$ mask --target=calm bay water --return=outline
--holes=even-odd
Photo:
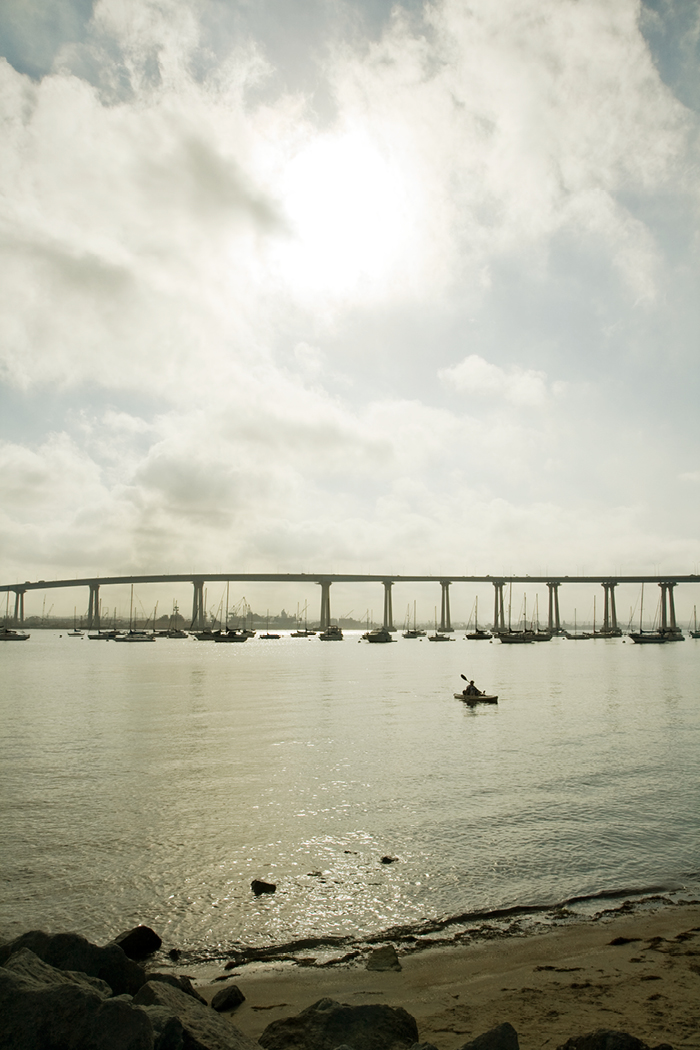
[[[206,956],[235,945],[281,943],[298,937],[339,934],[363,935],[448,914],[559,902],[573,896],[665,886],[682,898],[700,892],[700,756],[699,641],[643,647],[615,640],[517,646],[457,641],[440,645],[398,637],[398,645],[369,645],[350,632],[341,644],[289,638],[227,646],[184,640],[160,640],[146,647],[96,643],[36,630],[27,643],[0,645],[0,799],[3,847],[0,934],[8,937],[29,928],[76,929],[99,943],[140,921],[152,926],[172,945]],[[499,706],[470,709],[454,698],[462,671],[501,697]],[[276,882],[277,894],[256,899],[249,889],[253,877]],[[382,865],[386,853],[399,859]]]

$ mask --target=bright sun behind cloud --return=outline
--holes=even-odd
[[[407,238],[408,211],[405,180],[400,172],[385,159],[367,136],[358,130],[318,137],[291,161],[283,177],[281,189],[282,203],[290,232],[288,238],[278,246],[277,261],[285,281],[300,295],[321,291],[341,296],[378,283],[382,286],[400,257]]]

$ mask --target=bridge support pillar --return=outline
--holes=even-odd
[[[206,621],[205,617],[204,600],[204,580],[193,580],[193,599],[191,628],[200,631],[204,630]]]
[[[561,583],[552,581],[547,583],[549,595],[548,614],[548,628],[552,633],[561,634],[559,603],[558,590]]]
[[[15,590],[15,597],[13,621],[14,627],[23,624],[24,620],[24,590]]]
[[[384,592],[383,627],[393,633],[396,629],[393,624],[392,591],[393,581],[389,580],[383,580]]]
[[[493,631],[496,633],[505,630],[504,604],[503,590],[504,586],[503,581],[494,581],[494,602]]]
[[[441,580],[441,619],[439,631],[443,633],[451,633],[453,629],[451,624],[449,590],[450,585],[450,581]]]
[[[99,596],[99,584],[92,583],[88,585],[90,589],[87,624],[88,630],[95,629],[99,631],[100,627]]]
[[[329,627],[331,622],[330,605],[330,591],[331,581],[319,581],[321,588],[320,630],[325,630]]]
[[[603,632],[606,633],[616,632],[618,629],[614,590],[617,585],[616,582],[603,582],[604,594],[604,605]]]
[[[677,634],[677,628],[673,590],[676,585],[675,582],[666,581],[658,584],[661,589],[661,618],[660,629],[662,633]]]

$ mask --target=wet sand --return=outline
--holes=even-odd
[[[382,1003],[406,1008],[417,1020],[421,1040],[431,1042],[440,1050],[453,1050],[477,1035],[506,1020],[517,1029],[522,1050],[558,1047],[570,1037],[603,1027],[627,1031],[652,1046],[665,1042],[676,1048],[700,1048],[700,903],[614,914],[555,928],[542,925],[542,931],[414,951],[398,945],[401,971],[367,971],[365,958],[330,967],[291,963],[239,968],[228,972],[226,981],[198,982],[199,990],[208,1000],[227,983],[236,983],[247,1000],[228,1016],[250,1037],[258,1038],[270,1021],[295,1014],[324,996],[349,1004]]]

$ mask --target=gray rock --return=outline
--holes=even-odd
[[[518,1034],[510,1023],[505,1022],[480,1035],[473,1040],[463,1044],[460,1050],[519,1050]]]
[[[76,971],[58,969],[44,962],[28,948],[22,948],[12,954],[5,964],[4,969],[12,972],[19,976],[42,985],[60,985],[68,983],[75,984],[95,993],[104,999],[112,997],[112,988],[104,981]]]
[[[395,947],[392,945],[386,945],[372,951],[367,961],[366,966],[366,970],[386,971],[390,970],[399,971],[402,969]]]
[[[418,1041],[418,1032],[415,1019],[401,1007],[395,1008],[377,1004],[352,1006],[323,998],[294,1017],[273,1021],[260,1036],[259,1043],[267,1050],[333,1050],[344,1043],[354,1050],[398,1050],[408,1048]]]
[[[148,982],[142,987],[134,998],[134,1005],[155,1006],[163,1006],[181,1022],[184,1032],[184,1045],[187,1050],[259,1050],[256,1044],[246,1036],[228,1020],[223,1018],[209,1007],[201,1004],[192,997],[164,982]]]
[[[603,1029],[599,1029],[590,1033],[571,1038],[556,1050],[649,1050],[648,1045],[639,1039],[623,1031]],[[665,1044],[661,1044],[654,1050],[672,1050]]]
[[[145,1014],[123,1001],[103,998],[95,991],[67,980],[61,984],[42,984],[0,966],[0,1050],[154,1050],[154,1037],[151,1019]]]
[[[114,943],[101,947],[92,944],[79,934],[71,933],[48,934],[42,931],[30,931],[0,946],[0,965],[4,965],[13,953],[24,947],[28,948],[43,961],[58,969],[81,972],[105,981],[116,995],[124,993],[135,994],[145,981],[145,975],[141,967],[127,957],[121,948]]]
[[[184,1050],[185,1042],[185,1036],[183,1027],[179,1019],[166,1008],[161,1006],[148,1006],[138,1005],[134,1008],[146,1013],[150,1020],[154,1035],[154,1050]]]
[[[420,1043],[415,1043],[409,1050],[438,1050],[434,1045],[427,1042],[422,1042]]]
[[[191,979],[184,975],[176,975],[157,972],[145,974],[147,981],[160,981],[168,984],[191,996],[204,1005],[208,1005],[206,1000],[198,993],[191,983]]]
[[[237,1008],[241,1003],[245,1001],[245,997],[237,985],[233,984],[220,989],[214,996],[211,1001],[211,1007],[220,1012],[231,1010]]]
[[[138,961],[146,958],[161,947],[162,941],[159,935],[149,927],[144,925],[140,925],[128,931],[123,932],[113,939],[113,943],[118,944],[129,958]]]

